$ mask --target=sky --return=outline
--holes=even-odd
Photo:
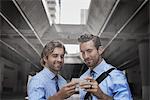
[[[89,7],[90,1],[92,0],[61,0],[61,11],[60,24],[80,24],[80,9],[88,9]],[[58,22],[59,18],[55,21]]]
[[[79,45],[77,44],[78,45],[74,44],[65,44],[65,47],[68,54],[75,54],[80,52],[79,49]]]
[[[90,1],[92,0],[61,0],[61,15],[60,24],[80,24],[80,10],[83,9],[88,9],[90,4]],[[65,44],[66,50],[68,53],[69,54],[79,53],[79,45],[71,44]],[[60,22],[59,21],[59,17],[57,20],[56,18],[56,23]],[[60,0],[56,0],[57,4],[58,4],[58,1]],[[57,16],[59,12],[56,12]],[[58,7],[58,5],[56,6]]]

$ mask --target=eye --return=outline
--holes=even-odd
[[[59,56],[62,58],[64,58],[64,55]]]
[[[92,52],[92,49],[88,49],[87,51],[88,53]]]
[[[82,51],[81,51],[80,52],[82,55],[86,53]]]
[[[59,55],[56,54],[51,55],[55,58]]]

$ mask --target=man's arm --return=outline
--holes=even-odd
[[[91,93],[97,97],[98,99],[105,100],[113,100],[113,97],[111,97],[102,92],[102,91],[99,86],[97,82],[97,80],[96,82],[93,78],[92,80],[92,77],[88,77],[86,78],[87,82],[80,83],[80,87],[84,89],[86,89],[86,91]]]
[[[99,87],[97,94],[96,92],[96,97],[101,100],[113,100],[113,97],[109,96],[102,92],[100,88]]]
[[[77,91],[75,91],[76,85],[78,83],[74,82],[71,82],[67,84],[62,88],[59,90],[61,91],[59,91],[54,95],[49,97],[48,100],[63,100],[70,97],[71,96]]]
[[[112,79],[113,83],[111,87],[111,89],[113,93],[113,99],[116,100],[120,99],[123,100],[133,100],[130,90],[126,77],[123,72],[118,70],[114,70],[111,76],[111,81]]]

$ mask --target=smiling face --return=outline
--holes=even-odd
[[[49,68],[49,70],[55,73],[55,74],[59,72],[61,69],[64,63],[64,56],[65,52],[63,48],[57,47],[53,50],[53,52],[48,55],[48,56],[44,58],[45,64],[45,66]]]
[[[98,65],[101,61],[101,57],[102,49],[100,46],[99,49],[96,48],[93,41],[91,40],[86,42],[80,43],[80,51],[84,60],[85,64],[90,68],[92,69]]]

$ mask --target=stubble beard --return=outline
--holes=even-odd
[[[62,67],[61,63],[59,66],[55,66],[55,64],[53,65],[48,65],[48,69],[54,73],[56,74],[59,73],[62,68]]]
[[[89,67],[87,68],[94,69],[101,61],[101,59],[99,57],[95,63],[92,59],[93,63],[91,61],[88,65],[88,62],[85,64]],[[90,63],[91,63],[91,64],[90,65]]]

